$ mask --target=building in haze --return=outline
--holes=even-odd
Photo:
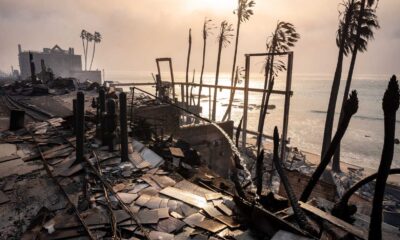
[[[41,72],[41,61],[43,60],[46,67],[51,69],[55,77],[65,77],[63,78],[71,77],[75,78],[82,82],[88,80],[95,82],[101,83],[101,71],[82,71],[82,64],[81,55],[75,55],[74,48],[69,48],[68,50],[64,50],[56,44],[53,48],[44,48],[42,52],[32,51],[23,51],[19,43],[18,48],[18,54],[20,70],[20,75],[22,79],[30,78],[31,73],[30,66],[29,53],[32,53],[33,61],[35,65],[36,73]]]

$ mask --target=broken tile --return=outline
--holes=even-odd
[[[232,210],[228,208],[225,204],[221,203],[215,206],[224,213],[229,216],[232,216]]]
[[[170,187],[174,186],[176,183],[173,179],[167,176],[151,175],[152,180],[154,180],[161,188]]]
[[[174,240],[174,235],[168,233],[156,231],[151,231],[149,234],[149,236],[150,240]]]
[[[134,200],[138,198],[138,194],[134,194],[128,193],[119,192],[118,194],[117,192],[117,195],[123,202],[127,204],[131,204]]]
[[[142,183],[140,184],[136,184],[133,189],[128,192],[130,193],[137,193],[146,188],[149,186],[147,183]]]
[[[183,151],[179,148],[174,147],[170,147],[169,149],[172,155],[176,157],[184,158],[185,157]]]
[[[171,217],[163,220],[162,220],[158,223],[157,230],[160,231],[170,233],[178,231],[184,226],[185,226],[185,223],[182,221]]]
[[[170,213],[171,216],[175,218],[180,219],[185,218],[183,216],[178,213],[173,211],[173,212]]]
[[[200,208],[202,208],[207,205],[207,202],[204,197],[201,197],[197,195],[195,195],[189,192],[173,187],[168,187],[160,191],[160,193],[168,196],[182,201],[189,204],[190,205]]]
[[[216,208],[211,205],[208,205],[202,209],[210,216],[214,218],[218,216],[222,215],[222,213],[216,209]]]
[[[222,198],[222,194],[220,193],[207,193],[206,192],[205,197],[207,201],[214,200]]]
[[[160,207],[160,204],[162,200],[160,197],[155,196],[151,197],[149,201],[148,200],[144,206],[149,208],[151,209],[155,209]]]
[[[151,210],[143,209],[145,210],[140,210],[137,215],[139,220],[141,224],[153,224],[157,223],[159,219],[158,216],[158,211],[156,210]]]
[[[207,219],[206,219],[201,222],[196,224],[196,226],[200,227],[200,228],[204,229],[213,233],[215,233],[222,230],[222,229],[226,228],[226,225],[213,220]]]
[[[205,219],[205,216],[199,213],[195,213],[187,217],[183,220],[184,222],[192,227],[194,227]]]
[[[118,183],[120,184],[117,184],[113,186],[113,190],[114,192],[118,192],[122,190],[126,187],[126,184],[122,183]]]
[[[161,219],[168,218],[169,216],[169,209],[167,208],[157,208],[159,209],[154,209],[158,211],[158,215],[159,219]]]
[[[147,195],[141,195],[137,200],[136,198],[135,204],[141,206],[145,206],[145,205],[151,198],[151,196]]]
[[[221,216],[216,216],[215,219],[217,219],[219,221],[223,223],[231,228],[237,228],[241,225],[234,221],[234,219],[232,217],[223,215],[219,215]]]

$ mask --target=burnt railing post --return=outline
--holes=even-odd
[[[73,99],[72,104],[73,102],[73,133],[76,134],[77,118],[77,99]]]
[[[131,89],[131,99],[130,114],[130,126],[133,127],[133,113],[134,97],[135,89],[133,86]]]
[[[107,104],[107,113],[104,117],[103,123],[104,123],[103,131],[104,133],[103,145],[108,145],[108,147],[110,152],[114,151],[115,134],[116,126],[116,104],[114,99],[108,99]]]
[[[128,143],[127,124],[127,108],[126,93],[122,92],[119,94],[119,98],[120,116],[120,132],[121,152],[121,157],[122,161],[127,161],[129,160],[128,153]]]
[[[84,93],[80,91],[77,93],[76,110],[76,159],[79,163],[83,161],[84,153],[84,121],[85,117],[84,116],[85,112],[84,107],[85,100]]]

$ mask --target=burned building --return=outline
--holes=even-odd
[[[20,69],[20,74],[22,79],[28,78],[31,74],[29,58],[29,53],[31,53],[33,57],[33,61],[38,70],[41,65],[41,60],[44,60],[46,67],[51,69],[55,77],[71,77],[76,78],[81,81],[89,80],[95,82],[101,83],[101,71],[83,71],[82,66],[81,55],[76,55],[74,52],[74,48],[69,48],[67,51],[56,45],[52,48],[44,48],[42,52],[34,51],[23,51],[20,44],[18,47],[18,54]]]

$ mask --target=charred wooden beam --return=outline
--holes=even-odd
[[[128,153],[128,143],[127,124],[127,108],[126,93],[122,92],[119,95],[119,99],[120,115],[119,113],[120,119],[120,132],[121,152],[121,157],[122,161],[127,161],[129,160]]]
[[[281,183],[283,184],[289,200],[293,210],[296,221],[299,225],[301,227],[311,233],[316,234],[316,230],[312,228],[307,219],[307,217],[300,207],[296,195],[295,195],[291,186],[288,178],[284,171],[282,164],[282,163],[279,158],[279,135],[277,127],[275,127],[274,130],[274,138],[273,157],[273,161],[276,169],[281,179]]]
[[[85,110],[84,106],[85,100],[84,93],[80,91],[77,93],[76,114],[76,160],[79,162],[83,162],[84,152],[84,133],[85,135],[84,128]]]
[[[359,181],[346,191],[343,195],[339,202],[337,202],[331,211],[332,215],[333,215],[339,218],[348,222],[352,222],[353,221],[352,216],[357,210],[356,206],[354,205],[349,205],[348,203],[352,195],[357,191],[363,186],[373,181],[377,178],[378,174],[379,173],[375,173],[373,174],[368,176]],[[393,168],[395,169],[390,169],[389,174],[389,175],[394,174],[400,174],[400,168]]]

